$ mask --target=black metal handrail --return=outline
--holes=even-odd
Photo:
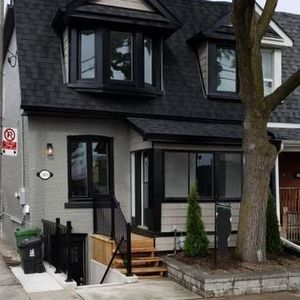
[[[46,220],[42,219],[43,227],[43,232],[45,237],[44,244],[44,260],[51,264],[56,268],[55,273],[65,272],[67,275],[66,282],[72,281],[71,266],[71,256],[72,230],[72,226],[70,221],[68,221],[66,226],[60,224],[60,219],[56,218],[56,223]]]
[[[115,241],[116,245],[120,245],[119,248],[119,253],[122,257],[127,271],[127,276],[131,276],[132,274],[131,242],[131,224],[127,222],[127,221],[122,211],[118,202],[114,196],[109,200],[94,200],[94,234],[101,234],[112,237],[110,238]]]

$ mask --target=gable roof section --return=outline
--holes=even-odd
[[[153,9],[149,6],[142,0],[90,0],[89,2],[91,3],[108,6],[112,6],[125,8],[139,10],[144,11],[153,12]]]
[[[207,39],[220,40],[231,41],[235,41],[234,31],[234,27],[231,20],[231,10],[222,17],[210,26],[204,30],[198,33],[188,40],[188,43],[193,47],[200,43],[199,41]],[[272,19],[262,41],[262,44],[265,45],[284,47],[293,47],[293,41],[283,29]],[[259,17],[262,12],[262,8],[258,5],[256,5],[256,12]]]
[[[168,34],[170,34],[177,30],[181,25],[177,18],[166,8],[158,1],[154,0],[144,0],[145,5],[149,8],[148,10],[136,9],[132,9],[128,7],[124,7],[121,2],[138,1],[136,0],[115,0],[112,2],[106,0],[105,5],[97,3],[100,1],[77,0],[73,0],[64,7],[59,9],[52,23],[53,27],[57,30],[61,30],[71,19],[85,19],[124,24],[131,24],[137,26],[144,26],[156,28],[163,30]],[[113,4],[113,2],[120,3],[119,6]]]

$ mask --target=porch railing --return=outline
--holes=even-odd
[[[45,237],[44,244],[44,260],[53,265],[56,269],[55,273],[61,273],[61,271],[67,274],[66,282],[72,281],[71,255],[72,231],[72,226],[70,221],[67,222],[66,226],[60,224],[60,219],[56,218],[56,223],[46,220],[42,219],[43,227],[43,232]]]
[[[94,233],[108,236],[115,241],[115,245],[119,245],[118,255],[119,253],[122,257],[123,261],[127,271],[127,276],[132,276],[132,266],[131,243],[131,224],[127,222],[127,221],[121,209],[118,201],[114,197],[110,200],[98,200],[94,201],[94,205],[93,209],[94,213]]]
[[[300,212],[300,188],[298,187],[292,188],[294,187],[284,187],[280,188],[281,214],[282,216],[283,211],[281,210],[285,207],[287,207],[289,212]]]
[[[289,211],[288,207],[283,207],[283,222],[282,224],[283,232],[282,232],[285,238],[291,241],[296,243],[300,243],[300,212]]]

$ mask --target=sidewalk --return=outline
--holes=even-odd
[[[0,257],[0,299],[19,300],[29,300],[29,299],[25,291],[18,281],[9,269],[6,264],[3,260],[1,254]],[[3,248],[3,243],[0,239],[0,244]]]
[[[3,239],[0,239],[0,299],[15,300],[74,300],[82,300],[82,298],[73,291],[68,289],[63,289],[54,291],[36,292],[32,293],[30,292],[26,293],[20,282],[14,275],[9,268],[8,265],[14,266],[19,263],[19,257],[14,249],[7,245]]]

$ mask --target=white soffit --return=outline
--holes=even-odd
[[[292,47],[293,45],[293,41],[281,28],[275,21],[271,20],[270,24],[269,25],[280,38],[268,37],[264,37],[262,41],[262,44],[265,45],[275,46],[286,47]],[[260,15],[261,15],[263,10],[260,6],[256,3],[255,9],[259,16]]]
[[[112,6],[130,9],[138,10],[142,11],[153,12],[152,8],[147,5],[144,1],[140,0],[91,0],[90,2],[94,4],[104,5],[108,6]]]

